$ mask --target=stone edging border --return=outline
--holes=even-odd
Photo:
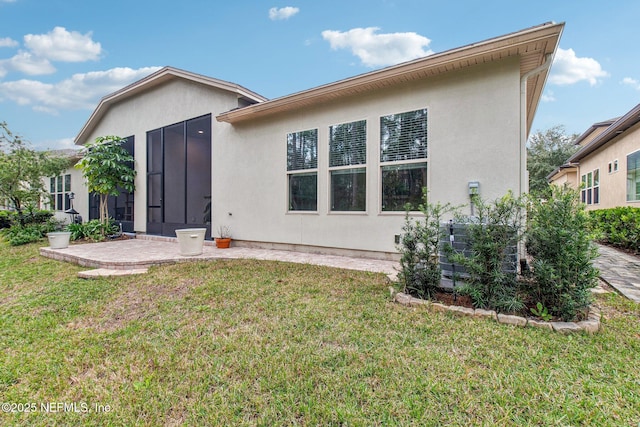
[[[600,326],[601,313],[599,307],[592,304],[589,309],[588,320],[577,322],[547,322],[536,319],[498,313],[492,310],[475,309],[459,306],[451,306],[444,304],[416,298],[401,292],[396,292],[396,290],[390,287],[391,296],[393,301],[405,306],[424,306],[431,310],[438,312],[449,312],[458,315],[480,318],[490,318],[495,320],[499,323],[522,327],[531,326],[551,330],[565,334],[584,331],[591,334],[595,333],[599,330]]]

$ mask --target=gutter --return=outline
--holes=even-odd
[[[545,55],[544,62],[539,66],[521,76],[520,85],[520,101],[521,105],[520,126],[521,137],[519,151],[520,149],[520,163],[519,167],[520,177],[520,181],[519,196],[528,191],[528,174],[525,167],[526,163],[527,122],[527,106],[526,87],[528,79],[532,77],[548,70],[552,64],[553,54],[550,53]]]

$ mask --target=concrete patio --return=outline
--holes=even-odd
[[[232,247],[228,249],[217,249],[212,241],[205,241],[202,254],[195,256],[183,256],[179,254],[179,245],[176,238],[149,236],[144,237],[95,243],[75,244],[63,249],[40,248],[40,254],[46,257],[96,269],[81,273],[81,277],[107,276],[143,273],[148,268],[155,265],[218,259],[248,259],[271,260],[318,265],[340,268],[383,273],[394,278],[399,262],[344,256],[319,254],[293,251],[242,247]]]

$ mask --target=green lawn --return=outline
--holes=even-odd
[[[613,294],[597,298],[603,313],[601,333],[564,335],[533,328],[522,329],[493,322],[404,307],[389,301],[388,285],[383,275],[312,266],[247,260],[204,262],[152,268],[148,275],[84,280],[75,277],[81,267],[39,257],[37,245],[13,248],[0,241],[0,402],[37,409],[30,413],[0,413],[0,425],[385,425],[556,425],[637,426],[640,422],[640,306]]]

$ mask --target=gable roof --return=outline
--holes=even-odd
[[[567,160],[567,163],[573,163],[578,162],[587,156],[625,132],[630,128],[640,122],[640,104],[638,104],[628,112],[628,113],[614,121],[602,132],[591,141],[585,145],[576,153]],[[584,136],[588,131],[583,134]]]
[[[110,107],[115,103],[134,96],[175,79],[182,79],[197,83],[214,88],[225,90],[234,93],[240,98],[244,99],[251,103],[263,102],[268,99],[237,84],[201,75],[172,67],[166,66],[152,74],[102,98],[90,117],[74,140],[74,143],[78,144],[86,138],[96,126]]]
[[[516,56],[520,57],[520,77],[544,64],[555,53],[565,23],[557,24],[550,22],[502,36],[403,63],[272,100],[223,113],[215,117],[218,121],[236,123],[277,113],[295,110],[310,105],[334,100],[348,96],[376,90],[394,85],[435,76],[479,64]],[[528,134],[549,72],[548,68],[540,73],[530,76],[527,81],[527,134]]]

